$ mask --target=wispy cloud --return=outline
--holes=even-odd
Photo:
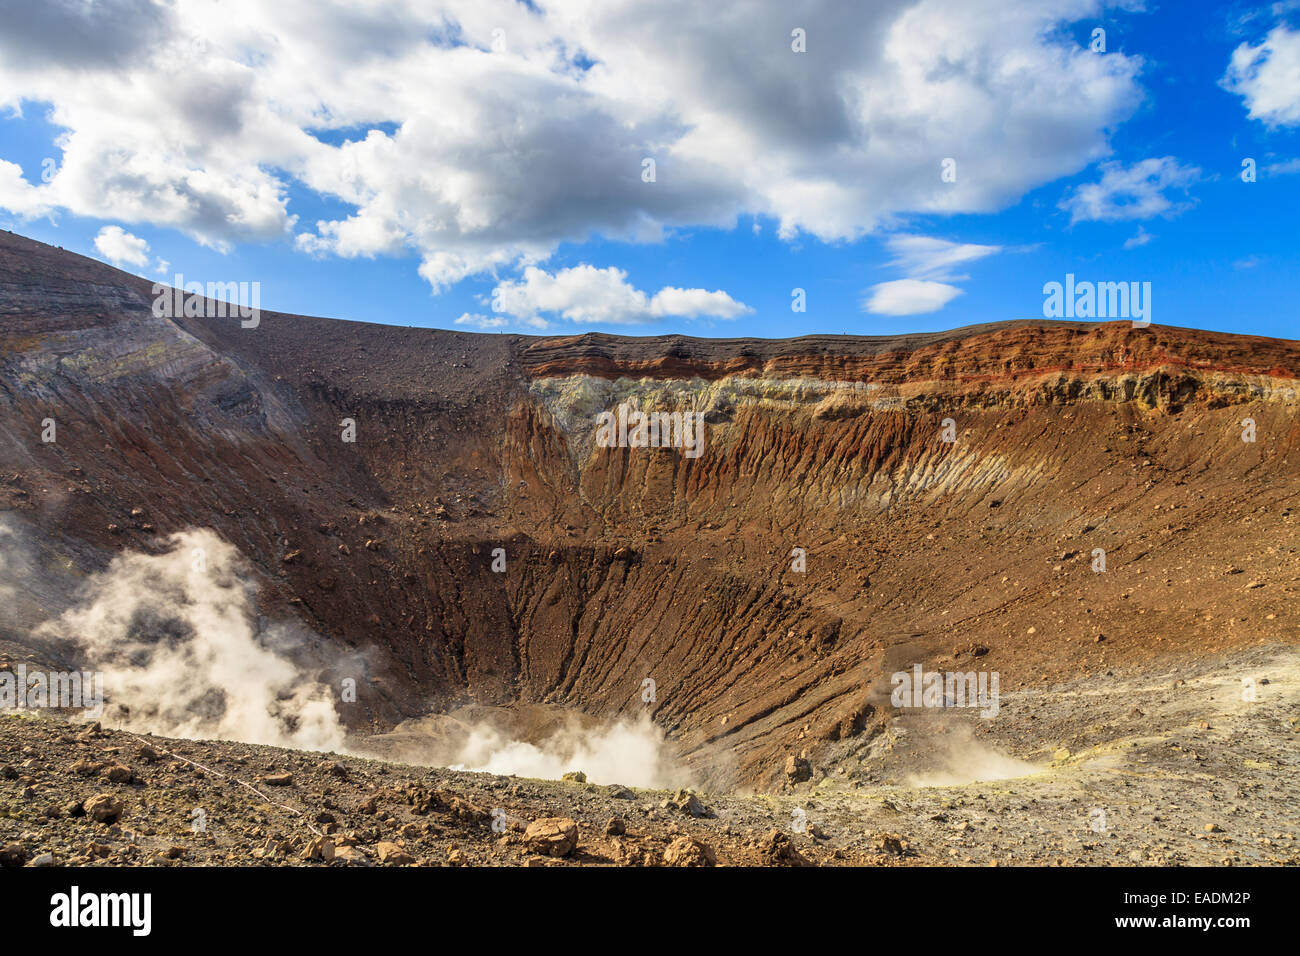
[[[888,265],[915,278],[943,281],[966,280],[967,275],[955,273],[957,267],[1000,252],[1001,246],[954,242],[933,237],[901,234],[889,237],[885,242],[885,247],[894,255]]]
[[[1125,241],[1123,247],[1126,251],[1143,246],[1150,242],[1155,237],[1139,226],[1136,234]]]
[[[893,256],[886,265],[908,274],[907,278],[876,284],[862,304],[864,311],[887,315],[913,315],[936,311],[961,294],[962,290],[952,283],[970,278],[959,267],[1001,252],[1002,246],[955,242],[934,237],[898,233],[885,241],[885,247]]]
[[[1119,162],[1101,163],[1102,178],[1098,182],[1080,185],[1064,198],[1059,206],[1071,214],[1071,222],[1092,221],[1110,222],[1174,216],[1190,207],[1191,201],[1176,201],[1165,195],[1167,191],[1184,191],[1200,179],[1200,168],[1180,165],[1174,156],[1149,158],[1127,166]]]

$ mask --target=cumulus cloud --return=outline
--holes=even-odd
[[[96,250],[114,265],[133,265],[143,269],[149,265],[149,245],[147,241],[126,231],[119,226],[108,226],[101,229],[93,240]]]
[[[551,273],[535,266],[526,267],[520,280],[503,280],[492,292],[493,310],[535,324],[544,320],[541,313],[549,313],[569,321],[587,323],[632,324],[666,317],[731,319],[754,311],[723,291],[666,287],[651,296],[629,284],[625,271],[612,266],[602,269],[585,264]],[[462,317],[481,328],[488,327],[478,320],[484,317]]]
[[[962,293],[961,289],[953,285],[941,282],[915,279],[900,279],[874,285],[870,296],[864,304],[864,309],[871,313],[897,316],[921,314],[937,311]]]
[[[1115,221],[1149,219],[1158,216],[1173,216],[1190,207],[1190,202],[1177,202],[1165,194],[1168,190],[1185,190],[1200,177],[1200,168],[1180,165],[1174,156],[1146,159],[1128,166],[1118,162],[1101,163],[1102,176],[1099,182],[1080,185],[1062,200],[1061,208],[1071,213],[1071,223],[1083,221]]]
[[[650,314],[655,317],[683,317],[688,318],[707,317],[729,319],[752,313],[753,309],[735,300],[728,294],[720,290],[709,291],[698,288],[687,289],[672,287],[664,287],[654,295],[649,304]]]
[[[1250,118],[1262,121],[1272,127],[1300,125],[1300,30],[1294,30],[1283,24],[1277,24],[1258,45],[1243,42],[1232,53],[1227,71],[1221,81],[1222,87],[1243,97]]]
[[[0,207],[26,218],[40,217],[48,214],[53,210],[45,194],[23,178],[21,167],[14,163],[0,159]]]
[[[0,59],[20,66],[41,68],[53,61],[89,69],[106,66],[122,66],[144,49],[150,31],[166,25],[170,11],[151,0],[99,0],[89,3],[72,0],[50,0],[40,3],[27,3],[20,0],[5,0],[0,7],[5,29],[0,35]]]
[[[0,166],[0,205],[23,217],[58,209],[101,219],[176,228],[213,247],[290,236],[307,253],[353,257],[415,252],[421,274],[436,290],[470,276],[541,264],[562,244],[597,237],[655,243],[681,227],[733,227],[741,215],[773,218],[781,236],[851,241],[907,213],[987,213],[1107,155],[1106,131],[1131,114],[1141,100],[1138,59],[1120,52],[1094,55],[1058,27],[1102,13],[1102,0],[881,0],[870,5],[808,0],[792,18],[776,0],[741,0],[723,17],[688,0],[553,0],[540,6],[508,0],[377,1],[360,8],[305,0],[178,0],[165,6],[138,0],[95,3],[6,4],[0,55],[0,108],[39,104],[58,128],[59,169],[49,183],[29,184]],[[300,225],[288,201],[291,188],[312,190],[348,210],[337,217]],[[726,304],[692,292],[689,302],[674,293],[672,308],[711,315]],[[807,53],[793,53],[789,34],[795,22],[807,32]],[[956,182],[940,179],[944,159],[956,160]],[[653,182],[643,177],[645,159],[656,161]]]

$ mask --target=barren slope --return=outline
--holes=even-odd
[[[886,728],[890,672],[924,663],[999,671],[1004,693],[1167,660],[1189,661],[1256,644],[1296,642],[1299,343],[1161,327],[1021,321],[898,338],[811,337],[782,341],[498,336],[379,326],[264,312],[256,330],[230,320],[153,318],[149,282],[10,234],[0,234],[0,510],[35,542],[29,579],[0,623],[0,655],[59,662],[62,649],[33,640],[31,627],[66,605],[78,583],[122,549],[157,550],[170,531],[210,527],[255,565],[265,615],[298,617],[328,644],[366,651],[361,695],[344,716],[358,732],[388,728],[404,718],[467,704],[550,703],[602,717],[642,713],[642,681],[657,682],[651,713],[703,783],[775,787],[787,755],[807,753],[816,779],[858,769]],[[669,449],[593,449],[593,415],[626,400],[653,409],[698,408],[710,422],[703,456],[692,461]],[[40,442],[44,418],[58,421],[58,442]],[[356,420],[357,442],[340,441],[342,419]],[[508,571],[491,572],[495,547],[507,549]],[[793,548],[807,549],[807,572],[791,570]],[[1095,548],[1106,550],[1106,572],[1091,570]],[[951,418],[958,440],[942,442],[943,420]],[[1256,441],[1241,441],[1245,418],[1255,422]]]

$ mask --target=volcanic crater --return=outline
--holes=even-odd
[[[783,793],[796,786],[856,788],[902,781],[907,718],[890,705],[891,675],[912,668],[997,671],[1008,699],[1233,659],[1263,646],[1294,650],[1297,630],[1300,342],[1129,323],[1003,322],[938,333],[886,337],[808,336],[789,340],[488,335],[262,312],[255,328],[229,318],[155,316],[150,281],[7,232],[0,238],[0,516],[23,542],[26,577],[5,592],[0,661],[63,669],[82,662],[40,627],[75,601],[79,588],[123,552],[162,553],[173,534],[206,528],[240,552],[263,619],[294,622],[305,637],[289,651],[333,683],[352,676],[357,695],[337,712],[355,741],[454,714],[495,712],[531,740],[567,713],[594,724],[650,720],[696,785],[714,791]],[[624,403],[633,408],[700,411],[706,419],[704,452],[694,460],[671,448],[601,448],[591,442],[595,415]],[[1047,763],[1071,729],[1042,735],[1012,706],[1014,725],[971,720],[974,731],[1017,759]],[[57,422],[57,441],[42,442],[44,421]]]

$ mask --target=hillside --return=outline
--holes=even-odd
[[[889,673],[913,666],[998,671],[1004,694],[1297,642],[1300,343],[1167,327],[1023,321],[888,338],[817,336],[785,340],[482,335],[263,312],[255,329],[231,319],[155,318],[149,282],[79,256],[0,232],[0,514],[11,534],[9,607],[0,622],[0,660],[72,667],[75,654],[36,628],[77,601],[78,588],[124,551],[159,554],[173,533],[208,528],[246,561],[260,617],[297,624],[306,636],[288,651],[333,681],[359,676],[357,703],[338,712],[352,735],[380,734],[410,720],[476,706],[519,712],[538,704],[601,721],[647,714],[697,781],[712,788],[781,788],[788,757],[808,759],[812,778],[872,779],[872,755],[889,730]],[[707,424],[703,454],[692,461],[673,449],[596,448],[594,417],[624,402],[649,409],[701,411]],[[42,421],[53,418],[58,440],[42,443]],[[343,419],[355,420],[356,442],[341,441]],[[492,571],[493,549],[506,549],[506,571]],[[791,569],[794,548],[806,551],[806,572]],[[1105,550],[1105,572],[1093,571],[1095,549]],[[1254,421],[1254,442],[1243,441],[1243,418]]]

